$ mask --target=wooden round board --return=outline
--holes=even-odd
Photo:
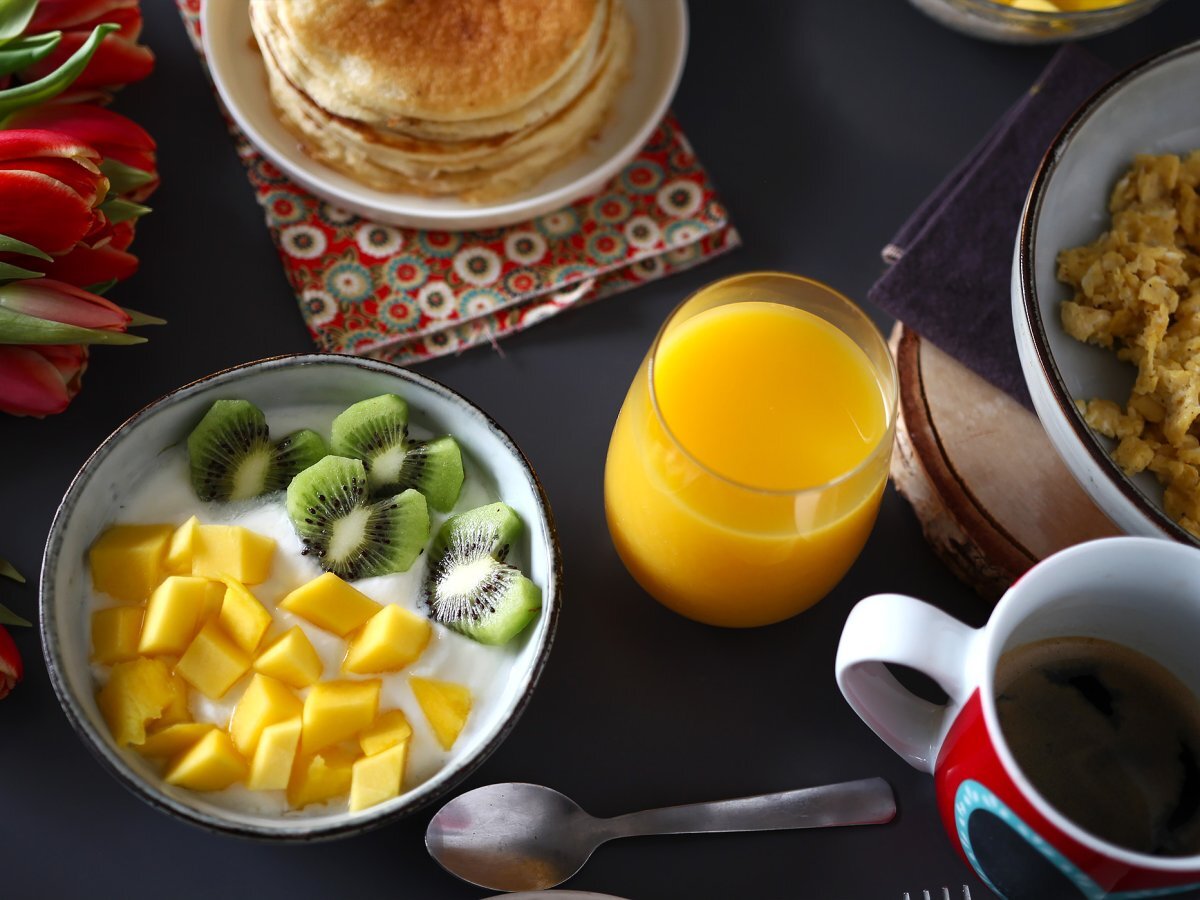
[[[896,447],[890,472],[898,491],[910,501],[933,548],[952,570],[986,599],[994,600],[1035,562],[1069,545],[1120,533],[1080,488],[1050,444],[1034,414],[910,330],[897,323],[890,342],[897,361],[900,394]]]

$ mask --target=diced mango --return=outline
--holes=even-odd
[[[368,621],[361,631],[349,644],[343,667],[344,671],[359,674],[369,674],[396,671],[416,661],[427,646],[433,630],[428,620],[396,605],[386,605]]]
[[[288,594],[278,605],[283,608],[305,619],[322,628],[344,637],[361,626],[381,609],[381,605],[365,595],[333,573],[325,573]]]
[[[174,757],[191,748],[210,731],[217,727],[209,723],[200,723],[188,722],[174,724],[148,735],[143,743],[137,747],[138,751],[147,757]]]
[[[146,599],[164,576],[164,559],[173,528],[169,525],[117,525],[106,530],[89,550],[89,558],[93,588],[123,602],[139,602]]]
[[[366,755],[375,755],[410,739],[412,734],[412,728],[402,710],[393,709],[381,713],[372,725],[359,735],[360,746]]]
[[[296,717],[266,726],[263,730],[254,754],[247,783],[248,787],[255,790],[282,790],[288,787],[300,740],[302,727],[301,717]]]
[[[182,525],[173,532],[167,550],[165,564],[167,571],[177,574],[187,574],[191,573],[194,548],[199,522],[197,516],[192,516]]]
[[[226,693],[250,667],[251,658],[227,636],[215,622],[209,622],[202,627],[176,666],[176,671],[191,684],[212,700],[218,699]]]
[[[229,733],[239,751],[248,759],[253,756],[261,735],[266,727],[289,719],[301,717],[303,705],[288,686],[268,676],[259,673],[254,675],[234,710],[229,727]]]
[[[348,809],[352,812],[362,810],[398,796],[401,789],[409,745],[409,741],[404,741],[376,754],[360,758],[353,765]]]
[[[141,657],[115,665],[110,672],[108,682],[97,694],[97,703],[118,746],[139,745],[145,741],[147,725],[160,718],[175,696],[170,670],[162,660]]]
[[[163,776],[166,782],[198,791],[214,791],[221,790],[245,778],[248,768],[246,761],[241,757],[229,736],[223,731],[214,728],[170,764]]]
[[[304,631],[299,626],[295,626],[260,654],[254,663],[255,670],[275,678],[297,689],[307,687],[321,678],[324,668],[321,660]]]
[[[172,690],[172,698],[160,717],[154,722],[152,727],[157,730],[173,724],[192,722],[192,717],[188,701],[189,685],[178,672],[172,672],[170,679]],[[170,665],[169,659],[166,664]]]
[[[313,803],[326,801],[347,794],[351,785],[354,760],[335,747],[308,758],[303,758],[298,761],[287,790],[287,798],[291,808],[298,809]]]
[[[146,606],[145,618],[138,648],[142,655],[181,655],[199,630],[204,613],[208,607],[212,589],[210,580],[201,577],[171,575],[154,589]]]
[[[100,610],[93,613],[91,624],[92,656],[93,662],[108,665],[133,659],[138,655],[138,647],[144,610],[135,606],[123,606]]]
[[[307,756],[339,742],[353,738],[373,723],[377,714],[381,684],[379,680],[362,681],[339,681],[321,682],[313,685],[304,701],[303,714],[302,752]]]
[[[262,604],[241,582],[230,576],[222,579],[226,587],[223,602],[220,608],[219,621],[226,633],[246,652],[252,653],[257,647],[272,621],[271,615]]]
[[[258,534],[240,526],[208,525],[197,525],[193,546],[192,574],[211,578],[232,577],[245,584],[251,585],[261,583],[269,578],[276,543],[269,537]]]
[[[408,679],[414,694],[437,738],[444,750],[450,750],[464,726],[471,710],[472,700],[468,688],[458,684],[413,676]]]

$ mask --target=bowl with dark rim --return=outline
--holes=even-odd
[[[1061,326],[1060,303],[1071,298],[1071,289],[1056,279],[1059,251],[1092,242],[1109,226],[1108,200],[1113,186],[1138,154],[1186,153],[1200,149],[1200,41],[1159,55],[1129,69],[1100,89],[1077,111],[1052,143],[1034,178],[1021,219],[1014,257],[1011,292],[1015,335],[1023,373],[1036,410],[1053,446],[1096,505],[1127,533],[1164,537],[1200,546],[1200,541],[1168,516],[1163,508],[1162,489],[1149,471],[1129,478],[1110,456],[1116,443],[1090,430],[1075,401],[1108,398],[1124,409],[1137,372],[1132,365],[1119,361],[1114,352],[1073,340]]]
[[[221,371],[170,392],[132,416],[99,446],[74,477],[54,517],[46,547],[40,581],[40,613],[43,650],[54,689],[71,725],[109,773],[149,805],[202,827],[229,834],[271,840],[310,841],[352,835],[392,821],[445,797],[501,744],[525,709],[546,662],[556,628],[560,602],[561,558],[549,503],[531,464],[506,432],[478,406],[436,381],[384,362],[329,354],[303,354],[265,359]],[[433,432],[454,434],[462,448],[468,477],[482,479],[491,493],[517,510],[525,526],[515,551],[524,571],[542,590],[543,608],[537,619],[509,644],[495,650],[505,654],[493,694],[477,703],[462,734],[435,775],[391,800],[353,814],[342,808],[313,814],[238,811],[216,796],[167,785],[153,764],[114,742],[95,700],[98,684],[90,662],[89,614],[92,590],[86,552],[140,479],[168,454],[182,454],[187,434],[216,398],[244,398],[257,404],[271,420],[273,410],[340,407],[383,393],[396,393],[408,400],[412,425]],[[179,510],[178,523],[197,511],[204,522],[203,504],[197,500],[194,508]]]

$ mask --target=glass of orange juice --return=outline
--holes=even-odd
[[[689,618],[715,625],[741,628],[769,624],[797,614],[824,597],[846,573],[868,539],[886,483],[895,429],[896,373],[886,342],[867,316],[845,297],[821,283],[793,275],[767,272],[734,276],[703,288],[676,308],[663,326],[629,389],[610,440],[605,472],[605,505],[610,532],[620,557],[641,586],[664,605]]]

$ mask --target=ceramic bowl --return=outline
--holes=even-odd
[[[1183,153],[1200,148],[1200,117],[1196,113],[1196,99],[1200,94],[1200,45],[1198,41],[1148,60],[1110,82],[1081,107],[1051,145],[1035,177],[1021,219],[1014,258],[1011,291],[1014,327],[1023,373],[1039,417],[1054,447],[1091,498],[1117,525],[1129,533],[1167,537],[1200,545],[1199,541],[1171,520],[1162,509],[1162,490],[1148,471],[1129,479],[1110,457],[1114,442],[1093,433],[1074,404],[1076,399],[1107,398],[1124,407],[1136,374],[1134,367],[1118,360],[1113,352],[1078,342],[1067,335],[1060,323],[1059,303],[1071,297],[1071,290],[1056,280],[1058,251],[1093,241],[1110,223],[1106,205],[1113,185],[1138,153]]]
[[[102,764],[131,791],[151,805],[200,826],[235,835],[299,841],[323,839],[356,833],[398,818],[440,798],[482,763],[510,732],[529,699],[548,656],[558,616],[561,561],[549,505],[533,468],[509,436],[479,408],[439,383],[390,364],[344,356],[311,354],[272,358],[222,371],[167,394],[130,418],[99,446],[72,481],[53,520],[44,557],[40,588],[41,635],[51,681],[68,719]],[[304,404],[342,406],[389,391],[408,399],[412,423],[436,433],[452,433],[461,444],[469,474],[484,479],[524,520],[523,568],[543,592],[543,610],[533,625],[517,638],[502,686],[477,721],[470,723],[443,768],[426,782],[392,800],[363,811],[293,816],[235,812],[198,793],[166,785],[154,767],[132,750],[117,748],[95,702],[96,687],[90,666],[87,606],[90,578],[86,562],[87,549],[111,521],[114,508],[163,452],[183,452],[179,445],[215,398],[240,397],[258,404],[270,418],[273,409]],[[179,522],[194,511],[180,509]]]
[[[911,0],[912,4],[942,24],[971,36],[1004,43],[1030,44],[1060,42],[1085,38],[1108,32],[1143,16],[1160,4],[1163,0],[1127,0],[1116,5],[1093,10],[1071,11],[1048,11],[1021,9],[993,0]]]

